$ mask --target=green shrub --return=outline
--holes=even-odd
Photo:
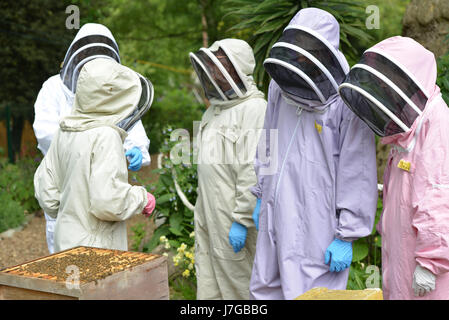
[[[10,195],[4,191],[0,191],[0,232],[6,231],[6,230],[17,227],[23,224],[25,220],[24,208],[16,201],[12,199]]]
[[[353,244],[353,260],[350,269],[347,287],[348,290],[362,290],[367,288],[382,287],[381,270],[381,247],[382,243],[380,234],[376,231],[376,226],[379,221],[382,210],[382,197],[379,195],[377,209],[374,226],[371,234],[367,237],[356,240]]]
[[[151,252],[160,242],[160,237],[165,236],[168,240],[171,249],[178,249],[183,243],[189,247],[194,246],[194,240],[192,233],[194,229],[193,220],[193,212],[185,206],[176,192],[173,175],[176,174],[178,184],[185,194],[190,203],[194,204],[196,200],[197,176],[197,168],[195,164],[188,165],[184,164],[175,165],[170,158],[170,151],[179,141],[170,141],[170,134],[173,128],[169,127],[162,131],[166,135],[165,140],[161,148],[163,154],[162,163],[162,168],[152,171],[160,175],[157,182],[149,186],[149,191],[156,197],[156,207],[153,216],[154,219],[161,218],[165,218],[165,222],[156,229],[149,243],[145,245],[144,249]],[[192,154],[190,157],[190,163],[193,163]]]
[[[157,92],[153,105],[148,113],[143,117],[142,122],[150,140],[150,154],[159,153],[164,140],[163,128],[169,125],[174,128],[186,128],[192,135],[193,121],[200,121],[205,107],[196,100],[191,89],[185,88],[173,88],[162,93]]]
[[[438,58],[437,61],[438,71],[437,84],[440,88],[441,90],[442,96],[446,103],[447,104],[449,105],[449,52],[444,55]]]
[[[14,164],[8,163],[7,159],[0,159],[0,192],[4,192],[10,195],[11,199],[19,203],[27,212],[34,212],[40,209],[39,205],[34,196],[34,185],[33,181],[35,172],[39,164],[39,159],[32,159],[26,158],[18,161]]]

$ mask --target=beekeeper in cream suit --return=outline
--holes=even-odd
[[[111,59],[120,62],[118,45],[109,29],[101,24],[89,23],[81,27],[68,49],[60,73],[51,77],[44,82],[35,103],[35,119],[33,127],[38,143],[38,147],[45,156],[50,146],[53,136],[59,127],[59,120],[70,113],[73,103],[78,76],[83,65],[90,60],[101,57]],[[135,171],[139,170],[141,166],[148,166],[151,160],[148,150],[150,143],[140,119],[130,132],[125,140],[123,147],[130,162],[129,169]],[[53,240],[55,221],[45,211],[47,244],[50,253],[54,252]]]
[[[195,233],[195,264],[197,279],[197,299],[249,299],[249,285],[256,244],[256,229],[252,220],[252,213],[256,203],[256,198],[249,189],[256,181],[253,163],[260,134],[263,127],[266,105],[263,93],[258,90],[252,77],[255,65],[255,61],[252,49],[245,41],[234,39],[217,40],[210,48],[202,48],[195,53],[190,54],[192,64],[210,102],[210,107],[204,112],[197,137],[198,155],[198,196],[194,211]]]
[[[150,107],[153,99],[153,87],[149,81],[135,72],[111,59],[98,58],[85,64],[80,72],[72,113],[62,119],[47,153],[37,170],[34,177],[35,195],[40,205],[51,218],[56,219],[54,245],[56,252],[83,245],[110,249],[127,250],[126,220],[134,215],[142,213],[149,216],[155,208],[155,199],[144,187],[128,185],[128,174],[123,145],[127,132],[131,130]]]

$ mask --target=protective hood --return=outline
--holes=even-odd
[[[205,92],[206,97],[211,101],[211,104],[224,104],[226,105],[238,103],[256,94],[264,96],[257,88],[252,77],[255,66],[255,60],[253,52],[251,48],[245,41],[237,39],[224,39],[213,43],[209,48],[202,48],[197,52],[189,54],[191,62]]]
[[[436,61],[433,54],[411,38],[397,36],[385,40],[365,51],[358,64],[353,66],[345,81],[339,86],[339,92],[348,107],[365,122],[378,135],[384,137],[410,132],[416,121],[423,113],[430,100],[439,90],[435,83],[437,75]]]
[[[94,23],[87,23],[81,27],[68,49],[64,59],[60,75],[65,87],[69,90],[74,93],[76,92],[76,83],[81,69],[86,62],[96,58],[106,58],[114,60],[120,63],[120,59],[118,46],[112,34],[108,28],[103,25]]]
[[[338,87],[349,71],[349,66],[344,56],[339,50],[340,29],[337,20],[330,14],[323,10],[315,8],[307,8],[299,11],[284,30],[282,36],[273,46],[270,51],[269,56],[264,62],[264,67],[286,96],[290,96],[293,100],[312,101],[317,101],[324,104],[337,95]]]
[[[89,62],[85,64],[81,71],[77,85],[77,91],[71,115],[67,116],[60,122],[60,126],[63,131],[84,131],[95,127],[104,126],[110,126],[118,130],[123,139],[126,137],[126,131],[130,130],[133,126],[149,109],[153,100],[153,87],[150,81],[139,74],[113,60],[100,58]]]

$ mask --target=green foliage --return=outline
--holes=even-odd
[[[13,200],[11,196],[7,193],[3,191],[0,191],[0,232],[6,231],[6,230],[17,227],[23,224],[25,220],[25,216],[23,207],[17,201]]]
[[[254,74],[257,82],[265,88],[268,86],[268,76],[263,67],[263,62],[267,57],[272,46],[280,37],[284,29],[293,17],[300,9],[308,7],[315,7],[323,9],[335,16],[340,25],[340,34],[342,50],[345,54],[355,60],[360,56],[360,52],[353,47],[352,43],[367,39],[372,41],[372,37],[365,31],[365,8],[360,1],[307,0],[300,1],[293,0],[226,0],[228,14],[242,21],[232,27],[232,30],[239,31],[238,35],[244,37],[248,37],[249,42],[253,47],[256,60],[256,69]]]
[[[382,243],[380,234],[377,232],[376,227],[382,212],[382,198],[379,197],[378,202],[374,226],[371,234],[367,237],[359,239],[353,243],[353,260],[350,269],[347,287],[348,290],[361,290],[366,289],[368,283],[368,287],[377,286],[381,287],[381,276],[380,272],[381,266],[381,245]]]
[[[201,120],[202,113],[204,108],[195,98],[190,89],[182,87],[168,90],[164,93],[159,92],[159,96],[149,111],[142,120],[144,126],[151,142],[150,147],[150,153],[156,153],[160,150],[164,137],[162,132],[163,127],[168,123],[175,128],[183,128],[187,130],[192,134],[193,122]]]
[[[197,196],[196,192],[197,178],[196,165],[192,164],[193,155],[190,155],[190,164],[183,164],[175,165],[170,158],[170,152],[174,146],[178,144],[178,141],[170,141],[171,127],[168,127],[162,131],[166,136],[163,146],[161,147],[161,151],[164,155],[162,161],[162,168],[153,171],[159,174],[159,179],[155,184],[151,185],[149,191],[156,197],[156,207],[153,216],[155,219],[162,218],[166,221],[156,229],[149,243],[145,245],[144,250],[149,252],[158,245],[162,236],[166,237],[171,248],[178,248],[183,243],[190,247],[194,246],[194,240],[192,233],[194,229],[193,220],[193,212],[188,209],[182,202],[175,189],[174,176],[176,176],[178,184],[185,194],[190,203],[194,204]]]
[[[438,61],[438,71],[437,84],[440,88],[441,90],[442,96],[446,103],[447,104],[449,105],[449,52],[444,55],[438,58],[437,63]]]
[[[182,277],[178,277],[169,280],[170,290],[171,290],[170,295],[170,300],[196,300],[196,282],[186,278]]]
[[[34,196],[34,173],[39,163],[33,159],[24,159],[16,162],[16,164],[12,164],[8,163],[7,159],[0,159],[0,193],[7,193],[10,197],[13,200],[23,207],[23,209],[29,212],[33,212],[39,210],[40,208],[38,203]]]
[[[139,251],[140,245],[142,242],[146,234],[145,229],[145,224],[141,223],[139,223],[130,228],[133,233],[132,239],[131,251]]]

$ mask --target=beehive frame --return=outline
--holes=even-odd
[[[168,278],[166,257],[152,254],[86,247],[77,247],[1,270],[0,271],[0,299],[24,298],[39,299],[153,299],[168,299]],[[66,272],[64,262],[60,269],[47,267],[53,262],[70,261],[71,257],[77,262],[86,261],[86,257],[100,257],[103,265],[109,262],[109,266],[104,266],[97,272],[88,272],[93,263],[88,263],[84,266],[78,266],[74,263],[79,269],[78,286],[74,284],[68,272],[65,277],[61,276]],[[36,270],[36,266],[40,266],[41,271]],[[76,256],[84,258],[76,260]]]

